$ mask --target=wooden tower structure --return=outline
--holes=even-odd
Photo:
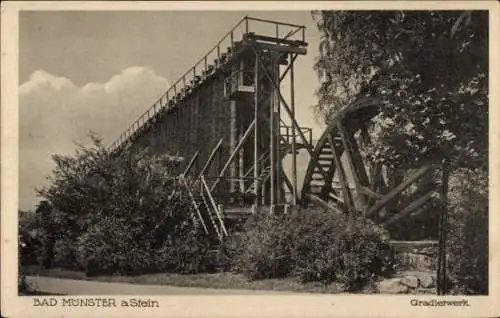
[[[298,149],[305,148],[312,154],[311,129],[300,127],[295,117],[294,78],[294,64],[299,55],[306,55],[305,27],[298,25],[249,17],[244,17],[203,57],[195,65],[170,87],[164,95],[123,133],[110,147],[111,152],[146,152],[172,155],[181,162],[179,169],[180,178],[190,193],[199,219],[208,233],[213,229],[221,239],[227,234],[226,223],[263,210],[273,213],[286,210],[288,206],[298,204],[296,156]],[[282,162],[285,155],[291,155],[293,164],[291,179],[284,173]],[[287,78],[289,96],[284,97],[281,88]]]
[[[191,197],[195,212],[194,220],[202,225],[206,233],[221,240],[229,234],[231,225],[239,222],[252,213],[285,213],[290,205],[315,203],[335,213],[354,213],[361,214],[387,226],[393,225],[426,209],[436,187],[428,181],[433,167],[424,166],[404,171],[391,170],[381,165],[374,166],[361,155],[360,149],[370,142],[369,126],[379,111],[376,97],[366,96],[347,106],[333,119],[317,142],[313,147],[311,129],[299,126],[295,116],[294,65],[297,58],[308,53],[304,26],[249,17],[244,17],[205,55],[178,80],[109,147],[115,155],[124,152],[161,154],[171,156],[179,160],[179,179]],[[297,189],[297,151],[304,148],[310,157],[301,193]],[[284,172],[282,161],[288,154],[292,160],[291,179]],[[289,82],[288,96],[284,96],[283,84]],[[355,185],[349,184],[349,175]]]

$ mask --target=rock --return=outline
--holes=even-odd
[[[420,273],[419,275],[420,285],[424,288],[431,288],[435,286],[435,283],[433,278],[432,275],[431,275],[427,273]]]
[[[389,279],[383,280],[377,283],[377,289],[379,293],[386,294],[392,294],[407,293],[409,289],[408,286],[402,285],[399,278],[393,278]]]
[[[415,276],[410,276],[410,275],[402,278],[400,282],[402,284],[411,288],[418,288],[419,284],[419,278]]]

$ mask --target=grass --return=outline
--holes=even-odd
[[[185,275],[173,273],[164,273],[146,274],[134,276],[102,276],[88,277],[82,272],[57,268],[51,269],[43,269],[38,266],[26,266],[23,271],[30,276],[40,276],[83,280],[105,282],[115,282],[150,285],[166,285],[184,287],[213,288],[220,289],[236,289],[259,290],[288,291],[299,292],[322,293],[339,293],[343,291],[339,284],[334,284],[326,285],[319,283],[301,283],[290,278],[278,279],[270,279],[250,281],[240,274],[226,272],[210,274],[197,274]]]
[[[49,293],[45,292],[30,290],[19,293],[21,294],[19,295],[22,296],[54,296],[63,295],[61,294]]]

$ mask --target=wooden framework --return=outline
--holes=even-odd
[[[296,25],[245,17],[237,25],[185,74],[148,110],[109,147],[112,152],[129,151],[148,133],[154,137],[157,127],[170,143],[166,148],[156,147],[190,159],[179,173],[193,203],[196,219],[206,233],[223,240],[230,232],[227,222],[263,210],[273,212],[275,208],[312,202],[335,213],[363,214],[389,227],[422,208],[432,197],[433,189],[408,195],[407,190],[431,171],[431,167],[422,167],[406,175],[406,179],[380,165],[372,165],[362,158],[360,147],[370,142],[368,129],[372,119],[378,114],[377,99],[370,97],[361,99],[341,111],[329,125],[314,147],[312,143],[311,130],[300,127],[295,116],[294,67],[297,56],[306,54],[305,27]],[[310,157],[301,193],[298,193],[296,156],[299,149],[305,149]],[[255,34],[250,28],[250,22],[265,23],[276,29],[274,34]],[[283,171],[282,161],[287,154],[292,156],[291,181]],[[289,104],[280,88],[287,75],[290,80]],[[235,38],[237,28],[242,28],[242,39]],[[159,142],[152,138],[144,143],[148,146]],[[285,198],[285,189],[292,195],[290,201]],[[288,31],[284,36],[280,32],[280,28]],[[299,33],[301,39],[291,39]],[[286,119],[291,126],[284,125]],[[213,64],[207,63],[213,57]]]
[[[367,97],[361,99],[345,108],[334,118],[318,141],[313,152],[306,174],[302,191],[302,197],[305,201],[310,200],[327,202],[333,209],[347,213],[361,214],[367,217],[372,218],[387,226],[393,225],[424,206],[431,198],[437,189],[432,185],[423,191],[413,191],[413,193],[403,193],[410,187],[415,184],[422,178],[426,178],[432,170],[432,166],[425,166],[400,173],[390,173],[390,169],[381,165],[373,165],[363,159],[360,148],[363,143],[369,143],[368,132],[373,119],[379,112],[377,98]],[[341,186],[340,191],[333,186],[332,181],[337,176]],[[351,183],[348,179],[346,171],[350,171]],[[383,175],[384,168],[390,174]],[[358,138],[354,137],[359,134]]]

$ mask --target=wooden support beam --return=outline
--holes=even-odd
[[[275,144],[276,138],[275,139],[276,131],[275,109],[276,107],[276,86],[271,91],[271,96],[272,96],[270,105],[269,110],[269,123],[270,121],[269,130],[269,135],[270,141],[269,139],[270,151],[270,170],[270,202],[271,208],[276,202],[275,188],[276,180],[276,169],[275,165],[276,161],[276,149],[280,146]],[[274,68],[274,63],[272,63],[270,67]],[[265,63],[261,63],[264,65],[263,69],[265,69]]]
[[[371,183],[370,187],[371,191],[375,192],[376,191],[385,191],[382,189],[386,186],[383,184],[382,171],[382,164],[380,163],[376,163],[373,168],[370,174],[370,181]]]
[[[395,215],[384,223],[384,227],[392,224],[402,219],[406,216],[408,215],[419,208],[427,202],[429,201],[432,196],[433,193],[435,193],[435,190],[431,190],[423,196],[412,202],[408,205],[400,212]]]
[[[292,113],[288,105],[288,104],[280,92],[279,97],[284,107],[292,122],[292,125],[295,125],[301,139],[311,158],[312,156],[313,158],[313,150],[312,145],[308,142],[298,124],[296,120],[292,115]],[[272,84],[275,87],[279,85],[274,81],[274,80],[265,67],[261,67],[261,69]],[[259,60],[262,65],[264,65],[262,59],[258,53],[258,49],[259,45],[256,46],[258,47],[252,46],[252,47],[258,57]]]
[[[424,166],[418,170],[407,180],[399,185],[382,198],[381,200],[377,202],[366,212],[366,216],[370,216],[377,212],[393,200],[402,192],[407,188],[414,182],[425,174],[431,171],[432,167],[430,166]]]
[[[213,191],[218,184],[228,168],[246,141],[253,131],[255,127],[255,118],[250,124],[234,150],[233,151],[223,167],[220,173],[219,172],[219,177],[215,180],[210,190]]]
[[[247,42],[253,45],[257,45],[262,49],[271,51],[282,52],[298,54],[303,55],[307,54],[307,49],[299,47],[287,46],[279,46],[271,44],[263,43],[253,40],[248,40]]]
[[[338,202],[338,204],[341,204],[345,206],[344,201],[342,198],[338,197],[334,191],[336,191],[331,187],[329,187],[328,192],[328,196]]]
[[[358,198],[357,198],[360,202],[362,207],[366,207],[366,201],[364,197],[360,195],[362,192],[361,188],[368,185],[368,183],[365,169],[362,170],[365,174],[360,173],[359,163],[354,153],[354,148],[351,136],[349,134],[345,129],[341,121],[338,121],[337,126],[339,133],[341,139],[344,146],[344,152],[347,160],[352,172],[357,192],[358,192]]]
[[[203,227],[205,234],[208,234],[208,230],[201,214],[201,212],[197,202],[187,183],[185,179],[183,178],[182,180],[187,190],[188,194],[190,197],[196,212],[197,212],[198,217]]]
[[[340,210],[336,208],[329,204],[325,201],[313,194],[308,194],[308,196],[311,200],[315,202],[322,207],[322,208],[340,215],[344,215],[343,211]]]
[[[229,236],[223,220],[217,204],[216,204],[214,199],[206,182],[204,177],[202,175],[201,178],[202,185],[207,194],[210,201],[218,219],[223,233],[225,236]]]
[[[246,178],[253,172],[254,172],[255,166],[256,165],[252,165],[247,171],[244,175],[243,177]],[[260,155],[260,156],[256,162],[259,164],[265,157],[267,160],[267,155],[268,157],[269,153],[264,153]],[[260,175],[257,175],[257,179],[258,177]],[[254,177],[255,179],[255,174]]]
[[[297,161],[296,140],[295,135],[296,131],[296,127],[292,125],[291,130],[292,128],[292,142],[291,146],[292,156],[292,194],[293,202],[292,200],[293,205],[297,205],[297,198],[298,194],[297,187]],[[294,70],[293,59],[291,65],[290,77],[291,89],[290,93],[291,99],[291,112],[293,117],[295,117],[295,105],[294,82]]]
[[[202,169],[198,175],[197,179],[200,179],[209,167],[213,161],[215,157],[216,154],[222,145],[223,141],[222,137],[213,149],[211,153],[205,164]]]
[[[203,184],[200,180],[200,196],[206,208],[207,212],[208,215],[213,228],[214,228],[220,240],[222,241],[223,237],[223,235],[216,222],[213,215],[210,211],[209,203],[207,201],[207,196],[205,192],[203,186]]]
[[[281,177],[284,181],[288,188],[292,193],[292,197],[293,196],[297,195],[293,193],[293,185],[292,183],[286,175],[282,167],[280,168],[281,174],[280,172]],[[294,200],[296,203],[297,199],[296,196]]]
[[[259,41],[263,41],[270,42],[273,44],[277,44],[278,41],[280,45],[301,46],[307,46],[307,43],[305,42],[294,40],[283,39],[261,35],[259,35],[250,33],[244,35],[244,39]],[[293,36],[292,32],[288,37]]]
[[[280,85],[275,87],[275,123],[275,134],[276,134],[274,138],[275,142],[275,166],[276,170],[275,179],[276,177],[275,183],[276,189],[275,193],[276,197],[276,203],[281,204],[283,199],[281,193],[283,189],[281,179],[282,163],[280,153],[280,137],[282,137],[280,131],[280,123],[281,119],[280,104],[280,100],[279,95],[281,95],[281,90]],[[279,81],[280,75],[279,55],[275,52],[273,53],[277,56],[272,58],[274,62],[273,65],[274,77]]]
[[[361,192],[366,195],[375,199],[380,199],[384,196],[380,194],[373,191],[367,187],[362,186],[360,189]]]
[[[254,174],[254,195],[255,193],[254,206],[257,208],[259,205],[259,182],[258,178],[260,173],[259,169],[260,153],[259,155],[260,145],[260,122],[259,117],[260,107],[259,109],[260,90],[259,92],[260,87],[259,78],[260,80],[259,71],[259,61],[256,55],[255,59],[254,76],[254,85],[255,89],[254,98],[254,143],[253,147],[254,153],[254,164],[251,169],[253,168]],[[246,176],[247,174],[243,175]]]
[[[184,177],[186,177],[189,173],[194,163],[197,159],[199,154],[199,151],[197,151],[193,156],[190,161],[188,165],[184,171],[183,174]]]
[[[354,206],[353,199],[351,194],[349,185],[344,168],[343,168],[341,160],[341,154],[342,152],[337,149],[335,145],[334,139],[331,134],[331,131],[325,133],[329,134],[328,135],[328,139],[330,144],[332,148],[332,152],[337,171],[339,172],[339,177],[342,187],[343,194],[344,198],[344,203],[348,210],[350,212],[354,211]]]
[[[348,132],[344,129],[343,125],[341,125],[346,138],[346,142],[349,148],[352,161],[356,170],[357,175],[361,185],[365,186],[369,186],[369,179],[363,161],[358,145],[352,133]]]

